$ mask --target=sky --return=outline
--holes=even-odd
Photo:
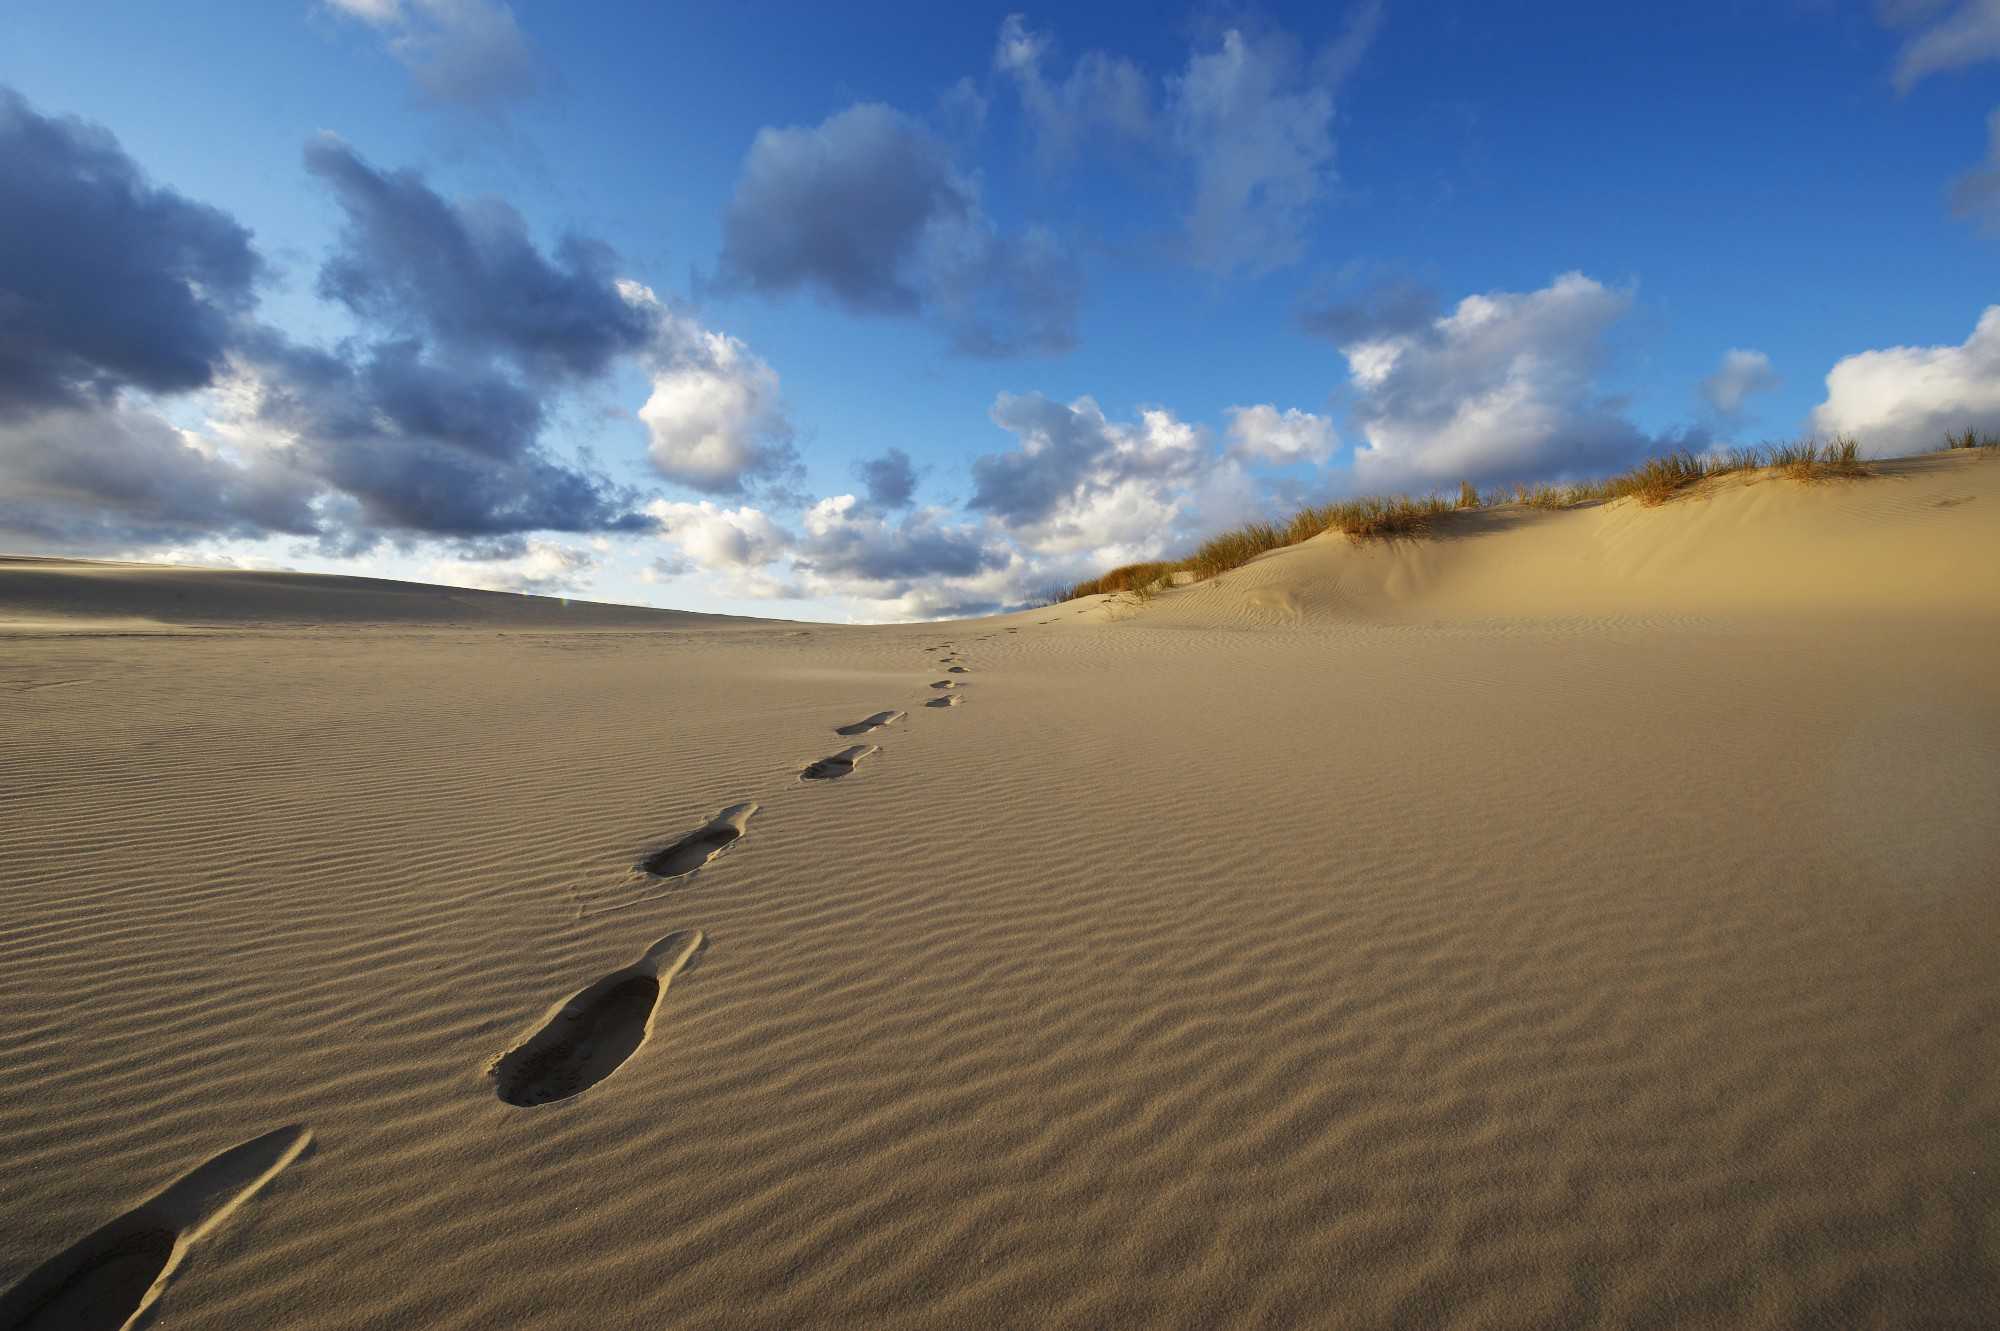
[[[0,551],[343,572],[698,610],[835,621],[917,620],[1022,606],[1115,564],[1182,553],[1211,532],[1331,497],[1598,476],[1663,451],[1848,433],[1874,456],[1938,448],[1945,430],[2000,431],[2000,0],[1760,0],[1658,7],[1448,0],[1254,7],[759,4],[700,6],[507,0],[11,0],[0,12]]]

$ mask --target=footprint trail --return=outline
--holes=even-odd
[[[705,865],[724,849],[740,839],[746,833],[748,820],[760,809],[755,802],[745,802],[726,808],[709,824],[645,858],[638,866],[645,872],[659,878],[675,878],[689,874]]]
[[[856,745],[809,764],[800,774],[803,780],[834,780],[850,775],[861,760],[879,751],[879,745]]]
[[[532,1107],[571,1098],[603,1081],[633,1056],[651,1036],[659,1003],[669,984],[703,945],[701,930],[680,930],[656,942],[633,964],[602,977],[553,1011],[534,1034],[493,1063],[487,1072],[496,1079],[499,1099],[515,1107]]]
[[[0,1299],[0,1327],[8,1331],[114,1331],[135,1326],[166,1291],[194,1247],[304,1152],[312,1139],[309,1129],[296,1125],[275,1130],[216,1155],[145,1202],[108,1223],[35,1269]]]
[[[894,724],[906,717],[906,712],[892,710],[878,712],[857,722],[835,728],[835,733],[842,736],[857,736]]]

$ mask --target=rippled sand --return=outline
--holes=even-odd
[[[149,1288],[158,1327],[1887,1327],[1992,1325],[2000,1289],[2000,461],[1920,459],[1871,481],[1807,487],[1761,478],[1662,507],[1475,514],[1421,546],[1362,547],[1325,537],[1138,608],[1095,600],[979,622],[857,629],[657,614],[332,579],[0,560],[0,1287],[102,1320]]]

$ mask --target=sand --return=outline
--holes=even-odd
[[[1429,542],[1363,546],[1326,536],[1141,606],[1102,598],[968,623],[864,628],[733,620],[330,578],[15,560],[0,562],[0,1141],[0,1327],[55,1278],[103,1320],[143,1293],[158,1327],[1986,1327],[2000,1291],[2000,460],[1937,456],[1855,483],[1732,477],[1660,508],[1502,509],[1450,519]]]

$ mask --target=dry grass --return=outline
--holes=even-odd
[[[1867,470],[1858,453],[1858,443],[1851,438],[1840,436],[1825,444],[1809,439],[1772,447],[1767,454],[1767,465],[1777,468],[1792,479],[1809,482],[1840,477],[1866,476]]]
[[[1148,593],[1153,585],[1170,575],[1180,565],[1167,562],[1148,562],[1122,566],[1113,569],[1097,578],[1080,583],[1069,589],[1063,599],[1074,599],[1081,596],[1129,592]]]
[[[1334,530],[1356,541],[1424,536],[1437,519],[1453,512],[1517,503],[1530,509],[1556,510],[1630,497],[1646,507],[1665,503],[1711,478],[1736,472],[1773,468],[1792,479],[1810,481],[1870,474],[1854,440],[1843,436],[1826,443],[1813,439],[1699,455],[1686,448],[1648,460],[1630,471],[1587,483],[1519,485],[1481,495],[1470,482],[1462,482],[1455,502],[1441,497],[1365,497],[1303,508],[1283,525],[1258,522],[1210,538],[1185,560],[1127,565],[1077,585],[1067,593],[1070,598],[1108,593],[1130,593],[1144,600],[1171,582],[1172,574],[1186,572],[1199,582],[1234,569],[1271,550],[1293,545]],[[2000,450],[2000,439],[1967,431],[1961,436],[1946,435],[1948,447]]]
[[[1951,450],[1970,449],[2000,450],[2000,435],[1982,435],[1968,427],[1962,433],[1955,435],[1948,431],[1945,435],[1946,448]]]

